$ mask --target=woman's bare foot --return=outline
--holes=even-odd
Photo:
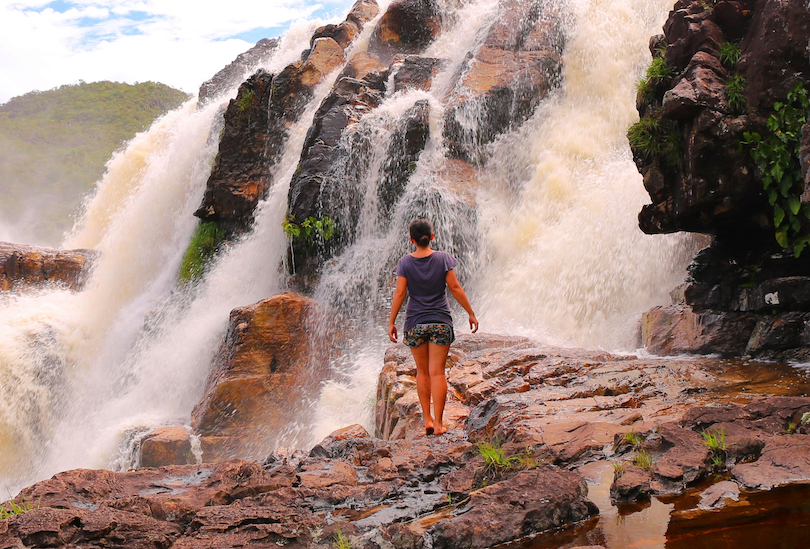
[[[435,431],[434,428],[434,424],[432,419],[425,421],[425,430],[426,436],[433,435]]]
[[[434,428],[434,433],[435,435],[439,435],[443,434],[448,430],[442,425],[439,426]]]

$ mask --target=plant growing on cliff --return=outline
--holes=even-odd
[[[663,56],[664,51],[659,51],[655,55],[644,76],[636,83],[637,95],[637,99],[643,103],[648,103],[654,100],[658,94],[662,92],[665,85],[670,79],[672,75],[672,71],[666,62]]]
[[[726,68],[735,69],[741,56],[741,51],[738,45],[732,42],[725,42],[720,46],[719,55],[719,60]]]
[[[664,164],[674,167],[681,162],[682,154],[682,137],[680,129],[676,121],[653,116],[647,116],[641,118],[638,122],[630,127],[627,134],[628,140],[633,151],[648,160],[660,159]]]
[[[322,218],[309,217],[299,224],[296,224],[294,216],[288,216],[282,224],[283,229],[288,238],[293,241],[300,240],[309,245],[313,243],[316,236],[321,238],[324,242],[328,241],[334,236],[335,230],[335,225],[333,220],[326,216]]]
[[[184,284],[188,283],[200,277],[204,272],[209,261],[225,237],[225,231],[218,226],[215,222],[201,222],[192,237],[183,259],[181,266],[179,277],[179,281]]]
[[[726,80],[725,95],[731,110],[735,113],[740,114],[746,110],[747,106],[747,101],[745,95],[745,90],[747,83],[746,79],[740,75],[733,75]]]
[[[785,103],[778,102],[774,104],[774,111],[767,120],[768,135],[763,136],[756,132],[744,132],[741,145],[746,148],[759,169],[763,186],[767,194],[769,203],[773,209],[773,220],[776,240],[782,248],[791,249],[796,257],[800,256],[803,250],[810,241],[810,231],[807,224],[810,219],[810,205],[802,205],[801,198],[804,188],[804,183],[799,156],[801,145],[801,128],[807,121],[810,108],[810,99],[803,83],[798,82],[789,94]]]
[[[255,99],[255,94],[254,90],[248,89],[237,101],[237,107],[240,112],[244,112],[248,110],[252,106]]]
[[[810,421],[810,412],[805,412],[802,416],[798,424],[792,423],[794,422],[790,421],[786,430],[786,434],[792,434],[798,429],[802,427]]]

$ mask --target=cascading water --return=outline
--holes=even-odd
[[[557,6],[564,14],[566,44],[562,84],[526,123],[486,146],[477,188],[459,189],[440,183],[447,164],[442,128],[446,100],[467,53],[479,47],[498,7],[497,0],[479,0],[454,11],[444,32],[425,55],[449,60],[429,91],[389,92],[382,103],[347,130],[341,144],[349,160],[362,153],[362,169],[351,182],[352,194],[344,197],[358,222],[348,246],[326,266],[314,297],[337,311],[349,334],[309,418],[298,418],[300,427],[259,443],[267,448],[311,445],[333,429],[353,423],[370,424],[371,402],[387,339],[385,328],[396,259],[408,250],[404,229],[415,215],[428,215],[438,225],[436,246],[460,257],[459,271],[486,331],[527,334],[546,341],[629,349],[634,347],[635,320],[643,309],[665,300],[666,291],[678,283],[690,245],[681,237],[644,237],[636,227],[636,215],[646,198],[623,134],[635,117],[633,84],[648,60],[647,37],[659,31],[670,0],[570,0]],[[196,222],[191,213],[198,207],[216,148],[221,118],[216,100],[198,112],[192,102],[160,120],[110,161],[107,172],[66,247],[93,247],[102,253],[86,289],[79,293],[57,290],[0,296],[0,482],[10,490],[70,467],[127,467],[132,461],[130,445],[146,430],[159,425],[188,423],[191,410],[199,398],[232,309],[264,299],[286,287],[279,265],[285,260],[288,243],[281,226],[287,207],[287,194],[313,114],[341,69],[321,83],[290,136],[272,174],[274,183],[258,210],[253,230],[223,252],[198,284],[185,288],[176,287],[176,272]],[[379,189],[386,181],[392,139],[415,107],[428,105],[429,137],[400,197],[391,205],[380,199]],[[308,47],[315,22],[290,30],[264,68],[276,73]],[[367,45],[372,21],[352,47],[357,52]],[[348,179],[351,166],[333,167]],[[474,115],[466,123],[481,123]]]

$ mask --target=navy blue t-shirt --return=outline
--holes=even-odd
[[[452,326],[452,318],[449,303],[446,294],[446,273],[454,268],[457,262],[453,256],[445,252],[435,251],[426,257],[416,258],[411,255],[406,255],[401,258],[398,265],[397,275],[407,278],[407,289],[409,296],[404,331],[408,330],[418,324],[446,324]]]

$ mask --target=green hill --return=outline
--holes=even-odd
[[[178,106],[188,98],[187,94],[167,86],[150,82],[133,85],[110,82],[82,83],[42,92],[35,91],[12,99],[0,106],[0,229],[11,226],[30,243],[57,246],[73,222],[72,215],[76,212],[83,198],[103,173],[105,164],[113,152],[139,132],[147,128],[157,117]]]

